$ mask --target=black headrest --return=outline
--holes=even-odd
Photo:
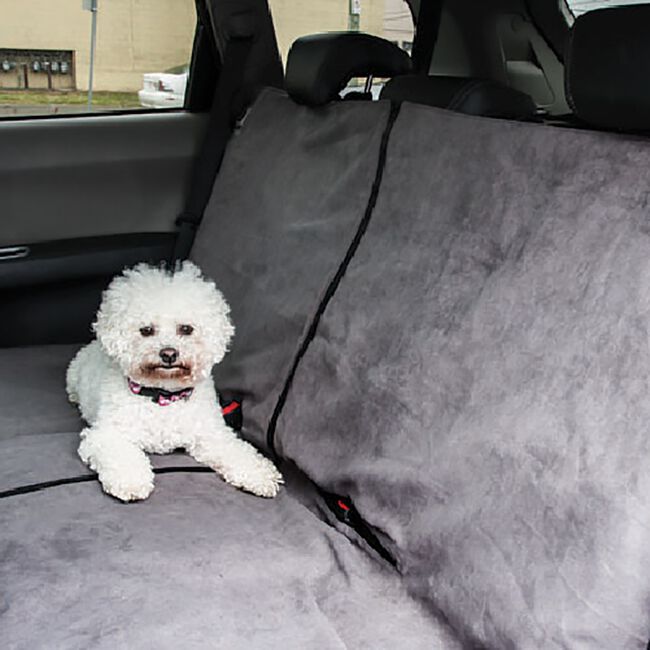
[[[338,98],[340,92],[352,78],[373,76],[382,77],[390,77],[411,72],[411,60],[407,53],[389,41],[367,34],[351,32],[333,32],[302,37],[294,42],[288,55],[285,79],[286,90],[296,102],[311,105],[322,105]]]
[[[405,101],[444,108],[466,114],[523,120],[533,118],[536,113],[536,106],[528,95],[497,82],[479,79],[443,76],[407,75],[390,80],[382,90],[381,98],[396,101]]]
[[[583,14],[577,18],[571,30],[566,57],[566,91],[567,99],[577,117],[590,124],[606,128],[628,130],[650,130],[650,5],[630,5],[628,6],[596,10]]]

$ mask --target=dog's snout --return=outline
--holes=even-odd
[[[167,347],[160,350],[159,355],[164,364],[172,365],[177,359],[178,357],[178,352],[175,348]]]

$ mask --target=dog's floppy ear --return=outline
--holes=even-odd
[[[195,297],[195,315],[199,321],[213,356],[213,363],[217,363],[222,360],[226,353],[235,330],[230,318],[230,308],[222,293],[217,288],[213,281],[204,277],[199,269],[193,262],[185,261],[175,273],[176,280],[182,283],[187,283],[187,293]]]
[[[116,358],[126,351],[128,330],[132,325],[128,316],[130,302],[129,295],[130,279],[133,274],[138,274],[147,267],[143,264],[124,271],[122,275],[115,277],[102,295],[102,300],[94,322],[91,327],[105,351],[110,357]]]
[[[214,356],[214,363],[220,362],[227,352],[235,331],[234,326],[230,318],[230,308],[223,295],[212,282],[212,287],[211,298],[208,302],[210,325],[208,329],[211,342],[211,346]]]

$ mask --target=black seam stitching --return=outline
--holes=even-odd
[[[87,482],[92,482],[97,480],[97,474],[85,474],[59,479],[20,486],[6,490],[0,491],[0,499],[42,491],[54,487]],[[154,474],[180,473],[211,473],[214,471],[208,467],[198,466],[180,466],[174,467],[153,468]]]
[[[380,143],[377,166],[370,194],[363,217],[340,265],[326,289],[308,329],[300,345],[275,406],[267,427],[267,446],[273,458],[278,463],[280,459],[275,448],[275,435],[277,423],[289,393],[295,375],[300,363],[316,333],[321,319],[327,307],[338,287],[366,231],[375,208],[386,162],[388,143],[392,129],[400,110],[400,103],[392,103],[385,128]]]

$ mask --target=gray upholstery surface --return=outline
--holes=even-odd
[[[76,408],[69,404],[65,390],[65,373],[68,364],[80,346],[76,345],[54,345],[17,348],[0,348],[0,440],[24,434],[53,433],[80,430],[82,425]]]
[[[263,433],[311,310],[341,261],[363,216],[376,170],[380,142],[390,109],[387,102],[344,102],[315,109],[298,106],[281,92],[268,90],[257,100],[239,133],[230,144],[212,196],[194,244],[192,257],[215,282],[230,303],[236,331],[231,351],[214,372],[218,388],[244,392],[245,435],[264,445]]]
[[[363,517],[383,531],[411,591],[442,612],[470,647],[508,648],[645,649],[650,635],[650,355],[648,344],[650,309],[650,232],[648,206],[650,148],[647,141],[630,137],[474,118],[406,104],[392,133],[382,187],[374,217],[301,365],[278,427],[279,449],[325,488],[352,496]]]
[[[0,441],[0,491],[15,489],[23,486],[73,477],[94,474],[79,459],[77,452],[80,441],[79,430],[72,432],[51,433],[17,436],[10,439]],[[200,465],[186,454],[179,451],[174,453],[163,455],[150,454],[149,457],[154,468],[171,467],[190,467]]]
[[[78,457],[76,451],[79,444],[79,433],[84,425],[78,414],[78,410],[68,402],[65,389],[65,373],[68,364],[80,346],[76,344],[0,349],[0,423],[0,491],[38,483],[91,473]],[[167,455],[150,455],[153,467],[196,466],[196,462],[183,452]]]
[[[351,541],[327,512],[320,512],[307,491],[292,479],[276,500],[262,500],[235,490],[212,474],[158,474],[154,493],[146,502],[124,505],[103,494],[96,482],[53,487],[0,500],[0,634],[2,647],[12,650],[40,648],[183,648],[264,649],[393,648],[456,650],[460,646],[429,611],[408,595],[397,574],[370,555],[360,540]],[[249,433],[258,440],[310,311],[343,255],[362,216],[371,187],[388,107],[382,104],[344,105],[311,111],[293,106],[282,94],[269,92],[258,102],[230,149],[193,256],[217,281],[231,303],[238,333],[233,351],[216,373],[220,388],[244,390]],[[65,400],[64,369],[75,350],[13,350],[3,383],[14,391],[0,410],[5,420],[0,459],[0,490],[88,473],[75,456],[81,422]],[[192,465],[185,455],[153,457],[155,466]],[[8,369],[13,365],[28,370],[16,384]]]
[[[248,496],[222,483],[215,475],[168,474],[159,478],[157,489],[146,502],[125,505],[104,495],[96,483],[59,487],[0,501],[0,635],[3,650],[63,649],[67,650],[171,648],[241,650],[294,650],[361,649],[458,650],[458,646],[424,609],[407,597],[397,575],[379,564],[284,491],[275,501]]]

